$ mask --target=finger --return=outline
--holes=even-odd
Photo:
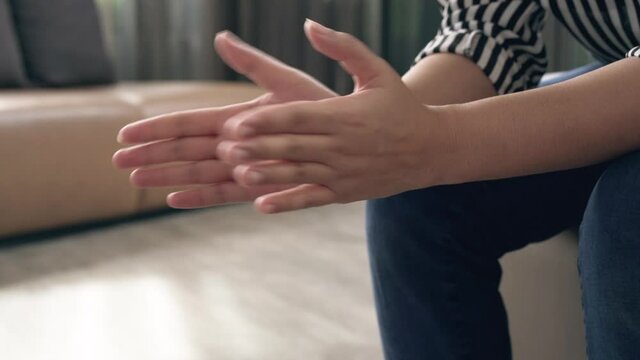
[[[170,194],[167,198],[167,204],[171,207],[179,209],[187,209],[208,207],[219,205],[252,201],[258,197],[265,194],[282,191],[292,187],[294,185],[275,185],[251,187],[247,188],[239,185],[233,182],[224,182],[226,183],[217,184],[197,189],[193,189]]]
[[[231,180],[232,170],[230,166],[220,161],[214,160],[209,160],[183,164],[179,164],[158,168],[144,168],[136,169],[130,176],[130,180],[133,185],[139,187],[161,187],[176,186],[199,185],[211,184]]]
[[[313,47],[319,52],[334,60],[338,61],[345,70],[355,78],[357,88],[365,87],[371,84],[376,80],[390,80],[392,76],[396,76],[395,72],[388,63],[374,53],[363,43],[352,35],[330,29],[308,19],[305,23],[305,32]]]
[[[328,188],[320,185],[306,184],[276,193],[272,193],[259,197],[255,202],[255,206],[258,211],[265,213],[277,213],[315,207],[327,205],[334,203],[337,199],[336,194]]]
[[[313,162],[318,162],[322,163],[326,162],[333,152],[332,140],[328,136],[314,135],[277,135],[261,136],[240,142],[232,141],[223,141],[219,144],[217,154],[219,159],[231,164],[242,164],[258,160],[283,160]]]
[[[216,35],[215,42],[215,47],[218,53],[228,66],[237,72],[245,76],[264,89],[285,97],[280,101],[292,101],[293,97],[317,100],[335,95],[323,85],[313,78],[305,73],[287,65],[271,56],[246,43],[229,31],[224,31]],[[291,88],[299,88],[303,93],[293,92]],[[286,98],[286,94],[291,94],[292,98]],[[307,86],[299,86],[304,83]]]
[[[217,158],[216,150],[220,141],[220,137],[208,137],[200,136],[198,137],[188,137],[162,141],[145,144],[122,149],[115,153],[113,157],[113,162],[116,167],[121,168],[129,168],[146,166],[179,161],[197,161]]]
[[[209,136],[219,134],[225,121],[235,115],[254,108],[260,105],[262,99],[258,98],[249,102],[217,108],[212,108],[178,112],[159,116],[135,122],[124,127],[120,131],[118,135],[118,139],[119,143],[135,144],[167,139],[191,136]]]
[[[335,178],[335,172],[329,167],[325,165],[317,163],[285,162],[275,164],[267,165],[248,164],[235,167],[232,172],[234,180],[239,183],[246,186],[251,186],[269,184],[304,184],[308,183],[325,184]]]
[[[326,105],[328,101],[310,102],[296,102],[279,105],[272,105],[241,113],[229,119],[224,125],[222,133],[225,137],[233,139],[243,139],[263,134],[280,134],[284,133],[293,134],[331,134],[335,132],[335,127],[331,125],[334,119],[330,116],[332,108]]]

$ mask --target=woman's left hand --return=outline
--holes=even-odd
[[[257,209],[268,214],[336,203],[342,203],[389,196],[406,191],[438,184],[442,176],[443,155],[450,153],[452,138],[443,112],[421,104],[389,65],[351,35],[331,30],[309,20],[305,25],[306,32],[316,50],[339,62],[355,78],[356,86],[354,94],[334,99],[269,106],[245,112],[230,118],[225,124],[223,130],[224,141],[219,144],[217,152],[220,159],[234,166],[233,175],[237,182],[244,185],[305,184],[283,191],[262,196],[255,201]],[[281,160],[269,163],[264,160]]]

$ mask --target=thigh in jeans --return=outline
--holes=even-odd
[[[532,242],[542,241],[563,230],[579,223],[590,193],[602,170],[602,166],[511,179],[423,189],[369,202],[367,208],[369,250],[380,328],[387,359],[510,359],[510,351],[506,316],[498,289],[501,273],[498,259],[505,253],[522,247]]]
[[[593,360],[612,359],[627,360],[640,358],[640,152],[634,152],[614,161],[607,168],[599,180],[590,198],[580,229],[580,248],[579,259],[589,359]]]

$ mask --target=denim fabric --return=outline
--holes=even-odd
[[[579,260],[587,341],[587,352],[590,360],[611,359],[640,359],[640,152],[635,152],[613,162],[600,178],[593,191],[589,200],[580,229]]]
[[[386,360],[457,360],[512,359],[506,314],[498,288],[502,276],[498,258],[506,253],[546,239],[572,226],[581,224],[580,263],[590,360],[619,359],[637,359],[640,348],[640,224],[640,152],[605,164],[565,171],[508,179],[422,189],[367,202],[367,235],[378,318]]]

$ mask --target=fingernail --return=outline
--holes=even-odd
[[[220,31],[215,34],[215,37],[225,36],[229,34],[230,33],[231,33],[230,31],[225,29],[225,30]]]
[[[316,32],[320,35],[324,37],[329,37],[333,35],[334,31],[331,29],[322,25],[317,22],[307,18],[305,23],[309,24],[308,26],[314,27]]]
[[[219,158],[224,158],[228,153],[228,149],[229,149],[227,144],[230,143],[227,141],[221,141],[216,147],[215,152]]]
[[[233,141],[221,141],[216,150],[218,156],[222,159],[226,159],[230,161],[235,161],[240,160],[243,158],[248,157],[249,153],[245,150],[238,147],[237,142]]]
[[[242,39],[232,32],[228,30],[223,31],[216,34],[216,37],[221,36],[225,37],[230,41],[235,43],[239,45],[246,45],[246,43]]]
[[[251,184],[257,184],[255,185],[262,183],[266,180],[266,176],[265,175],[261,173],[256,171],[250,170],[245,174],[247,182]]]
[[[119,150],[113,154],[111,159],[112,163],[116,168],[120,168],[121,166],[121,162],[120,158],[121,156],[122,150]]]
[[[125,126],[118,132],[117,137],[117,142],[120,143],[124,143],[124,140],[123,133],[127,127],[128,126]]]

